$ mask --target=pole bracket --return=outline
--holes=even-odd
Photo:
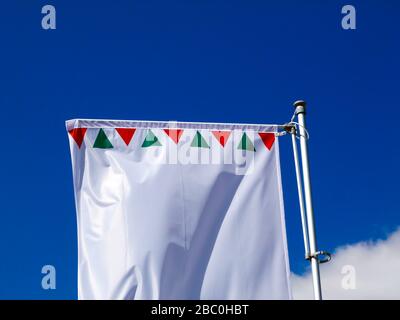
[[[330,255],[332,254],[326,251],[317,251],[317,252],[310,254],[305,257],[305,259],[309,261],[314,258],[317,259],[320,264],[326,263],[330,261],[331,261],[332,256]]]
[[[296,125],[292,122],[288,122],[290,123],[285,123],[283,126],[284,129],[286,133],[291,134],[295,134],[296,136]]]

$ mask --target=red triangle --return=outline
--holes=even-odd
[[[136,130],[136,128],[118,128],[114,129],[116,130],[122,139],[123,139],[127,146],[128,146]]]
[[[212,131],[213,134],[222,146],[224,147],[231,133],[230,131]]]
[[[181,136],[183,132],[183,130],[181,129],[164,129],[164,130],[169,137],[177,144],[178,143]]]
[[[73,139],[74,139],[78,146],[80,148],[82,144],[85,134],[87,130],[87,128],[76,128],[71,130],[70,129],[69,133]]]
[[[260,132],[259,134],[264,144],[268,149],[268,150],[272,150],[271,149],[274,143],[275,139],[275,135],[274,133]]]

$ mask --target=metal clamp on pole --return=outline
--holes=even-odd
[[[331,259],[331,255],[329,252],[325,251],[318,251],[314,253],[306,255],[306,260],[310,260],[309,261],[313,258],[317,259],[320,264],[326,263],[330,261]]]
[[[296,135],[296,128],[295,124],[294,124],[290,122],[291,123],[287,123],[283,125],[284,130],[288,133],[291,134]]]

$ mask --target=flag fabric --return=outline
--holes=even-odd
[[[71,153],[77,220],[78,246],[78,299],[290,299],[289,268],[279,159],[278,126],[266,125],[102,120],[80,120],[66,121]]]

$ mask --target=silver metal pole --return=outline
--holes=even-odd
[[[307,221],[305,209],[304,199],[304,195],[302,182],[299,158],[298,153],[296,137],[296,128],[292,126],[291,134],[294,158],[296,174],[296,178],[298,191],[300,209],[304,243],[305,253],[306,260],[310,257],[309,240],[307,225]]]
[[[313,282],[314,296],[315,300],[322,300],[318,253],[314,219],[311,188],[310,174],[308,152],[306,125],[305,121],[306,103],[302,100],[294,102],[295,114],[297,115],[299,126],[300,143],[302,163],[303,178],[307,220],[307,226],[309,238],[310,258],[311,267]]]

